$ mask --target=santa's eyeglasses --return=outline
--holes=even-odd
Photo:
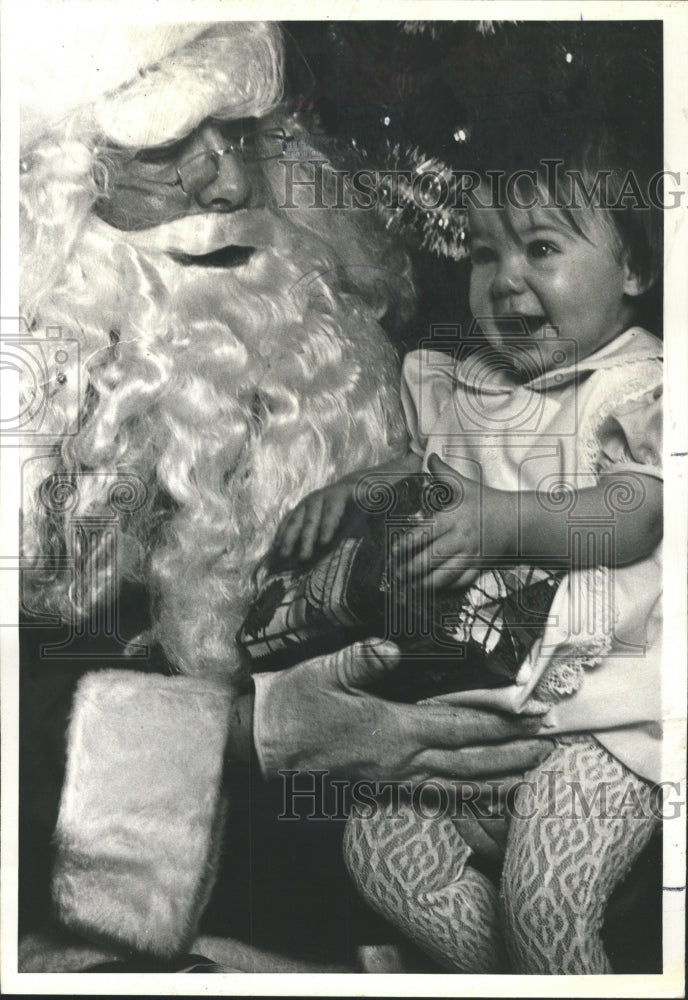
[[[175,167],[177,178],[173,181],[163,181],[156,178],[155,183],[163,186],[180,187],[185,194],[192,195],[213,183],[219,175],[222,157],[228,154],[240,156],[247,164],[281,158],[286,154],[293,139],[284,129],[276,128],[244,134],[220,148],[204,150],[184,161]]]

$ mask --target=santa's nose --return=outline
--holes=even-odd
[[[250,199],[252,187],[250,172],[237,143],[229,144],[227,140],[217,128],[211,125],[204,125],[199,129],[198,136],[199,144],[214,155],[215,168],[210,179],[201,178],[194,185],[194,190],[187,192],[193,195],[198,205],[206,211],[229,211],[246,205]]]

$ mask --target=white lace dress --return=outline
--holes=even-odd
[[[551,355],[557,363],[545,374],[520,384],[489,348],[467,352],[461,344],[452,353],[434,350],[432,342],[405,359],[402,391],[413,451],[425,457],[434,452],[463,475],[500,490],[539,491],[544,508],[566,511],[573,544],[586,544],[586,523],[576,518],[574,490],[596,485],[604,472],[621,471],[661,477],[662,343],[642,328],[631,328],[593,355],[577,362],[574,345],[564,344]],[[545,721],[553,733],[590,732],[629,769],[650,781],[660,779],[661,675],[661,549],[660,545],[649,557],[613,570],[603,567],[569,573],[557,592],[545,633],[520,672],[517,685],[508,689],[465,692],[465,702],[519,712],[534,698],[552,705]],[[612,547],[615,512],[626,510],[633,498],[622,489],[610,489],[607,497],[606,538]]]

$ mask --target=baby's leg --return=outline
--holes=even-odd
[[[409,806],[380,806],[373,817],[350,816],[345,833],[344,853],[347,866],[361,894],[370,905],[398,927],[417,944],[445,966],[464,973],[500,972],[503,967],[503,950],[499,925],[500,920],[497,889],[487,877],[466,864],[471,852],[448,817],[424,819]]]
[[[527,785],[519,790],[511,820],[502,884],[507,947],[516,972],[534,974],[597,974],[613,972],[600,935],[607,899],[647,843],[657,823],[650,809],[650,785],[633,774],[590,737],[561,743],[541,766],[526,776]]]

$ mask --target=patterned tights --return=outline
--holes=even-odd
[[[530,974],[596,974],[612,972],[600,935],[606,904],[613,890],[646,845],[657,823],[650,808],[651,786],[630,772],[590,737],[562,739],[546,761],[528,774],[515,796],[502,877],[501,897],[491,880],[467,863],[471,853],[450,817],[424,819],[409,807],[381,807],[373,817],[352,816],[347,825],[344,847],[346,863],[358,888],[367,902],[445,966],[464,973],[514,972]]]

